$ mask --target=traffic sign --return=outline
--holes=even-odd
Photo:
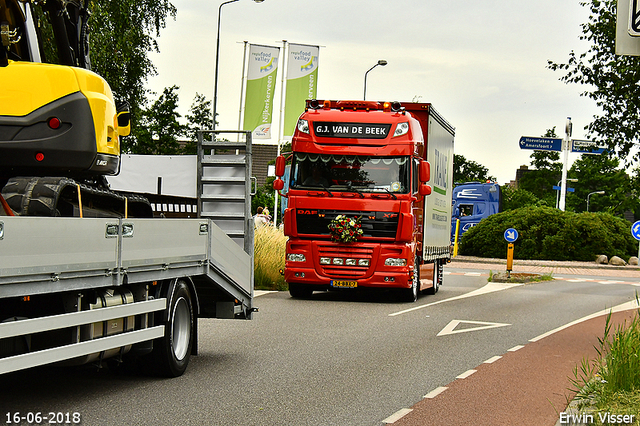
[[[637,221],[632,225],[631,230],[632,235],[636,240],[640,240],[640,221]]]
[[[553,184],[552,189],[559,191],[561,190],[561,187],[559,186],[554,185]],[[566,190],[568,192],[575,192],[575,188],[571,188],[567,187]]]
[[[530,137],[522,136],[519,141],[520,148],[523,149],[541,150],[554,151],[562,151],[562,139],[557,138],[537,137]]]
[[[579,153],[592,154],[601,154],[606,151],[607,145],[603,144],[594,141],[582,140],[578,140],[572,139],[572,147],[571,152]]]
[[[504,236],[505,240],[509,243],[511,243],[515,242],[518,238],[518,232],[513,228],[509,228],[505,231]]]

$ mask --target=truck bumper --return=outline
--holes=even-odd
[[[285,266],[285,280],[289,283],[296,283],[314,285],[320,290],[336,287],[344,288],[346,282],[357,287],[380,288],[409,288],[413,279],[414,261],[414,248],[412,244],[359,243],[347,244],[340,244],[327,241],[298,241],[290,239],[287,244],[287,258]],[[403,265],[399,266],[390,266],[389,262]],[[388,258],[395,260],[387,262]]]

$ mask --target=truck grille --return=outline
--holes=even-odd
[[[349,248],[332,245],[318,245],[318,264],[320,257],[327,257],[332,259],[336,258],[347,259],[369,259],[369,266],[337,265],[319,265],[324,275],[330,277],[336,278],[355,279],[368,275],[369,270],[373,264],[373,259],[374,249],[365,247],[349,247]]]
[[[395,239],[398,227],[399,214],[392,212],[362,212],[344,211],[316,210],[298,209],[296,213],[297,230],[298,234],[317,235],[329,235],[328,224],[340,214],[350,217],[361,216],[361,221],[363,233],[363,237],[382,238]]]

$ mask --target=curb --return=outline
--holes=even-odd
[[[624,271],[640,271],[640,266],[636,265],[618,266],[603,264],[596,264],[593,262],[567,261],[539,260],[513,260],[513,266],[539,266],[544,267],[592,269],[606,269]],[[492,258],[484,258],[469,256],[457,256],[451,258],[451,263],[470,263],[489,264],[506,265],[506,259]]]

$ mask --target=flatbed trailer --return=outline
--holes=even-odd
[[[222,230],[211,216],[190,219],[70,218],[54,217],[0,216],[0,374],[62,361],[66,364],[100,363],[108,358],[117,362],[146,355],[158,373],[168,376],[179,376],[185,371],[190,355],[197,355],[197,318],[251,319],[253,311],[253,224],[246,201],[250,201],[250,134],[246,134],[245,152],[234,156],[224,155],[222,159],[202,148],[198,163],[200,172],[207,175],[223,166],[236,169],[233,173],[246,175],[246,179],[238,179],[236,191],[245,191],[244,200],[233,200],[240,210],[236,213],[226,211],[224,225],[234,218],[240,225],[232,226],[232,232]],[[204,179],[198,193],[212,192]],[[222,145],[204,141],[201,135],[200,146],[210,147]],[[224,200],[210,206],[213,210],[223,208]],[[212,185],[227,185],[221,181]]]

